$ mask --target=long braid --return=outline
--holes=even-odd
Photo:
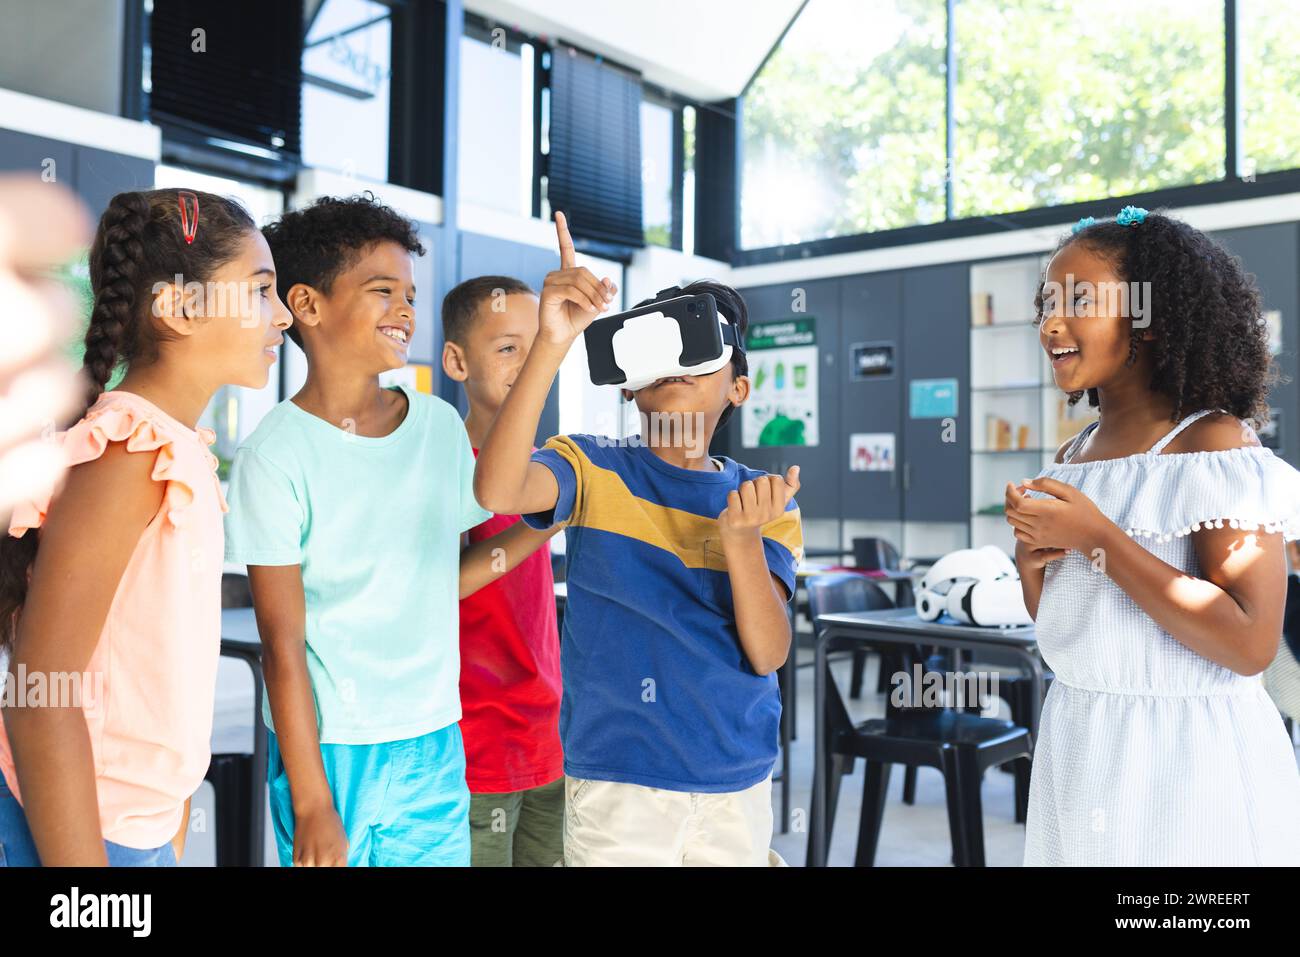
[[[104,215],[102,225],[102,241],[92,251],[90,269],[95,298],[86,333],[83,373],[87,381],[87,408],[93,405],[105,388],[121,358],[135,354],[134,346],[139,337],[136,313],[137,286],[140,278],[140,264],[144,253],[143,236],[152,210],[145,194],[134,192],[115,195]]]

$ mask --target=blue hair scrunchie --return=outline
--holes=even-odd
[[[1094,217],[1088,216],[1080,219],[1072,228],[1072,234],[1076,234],[1088,227],[1093,225],[1097,222]]]
[[[1115,219],[1116,224],[1123,226],[1138,225],[1144,222],[1148,214],[1147,210],[1143,208],[1129,205],[1120,210]]]

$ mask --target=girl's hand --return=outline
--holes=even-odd
[[[1015,530],[1015,539],[1033,550],[1075,550],[1087,554],[1103,529],[1111,522],[1088,497],[1072,486],[1050,478],[1024,479],[1020,487],[1008,483],[1006,491],[1006,518]],[[1035,490],[1054,497],[1048,499],[1028,498],[1023,494],[1025,490]]]
[[[1065,557],[1068,553],[1067,549],[1042,548],[1037,549],[1017,540],[1014,559],[1023,579],[1026,572],[1042,570],[1051,562]]]
[[[743,538],[754,534],[764,525],[780,517],[799,488],[799,466],[792,466],[783,478],[777,475],[766,475],[745,482],[737,489],[728,494],[728,504],[718,518],[723,538]]]
[[[539,338],[544,341],[568,347],[600,313],[607,310],[618,289],[608,277],[598,280],[590,270],[576,265],[576,254],[563,212],[556,212],[555,221],[561,261],[560,269],[547,274],[539,300]]]
[[[331,866],[344,868],[347,864],[349,844],[339,816],[332,805],[324,805],[318,810],[296,815],[293,858],[294,866],[317,867]]]

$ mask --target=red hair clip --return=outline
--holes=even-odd
[[[199,211],[199,202],[196,194],[189,191],[178,191],[178,197],[183,235],[187,244],[191,244],[196,236]],[[187,199],[191,205],[187,209]]]

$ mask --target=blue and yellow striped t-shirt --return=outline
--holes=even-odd
[[[560,647],[563,684],[560,724],[566,775],[692,792],[727,792],[748,788],[770,775],[777,753],[781,703],[775,674],[756,675],[739,642],[729,578],[717,523],[731,490],[762,474],[721,456],[722,471],[685,470],[665,462],[636,440],[573,435],[554,437],[532,457],[554,473],[560,488],[555,511],[524,516],[524,521],[538,529],[565,522],[568,593]],[[799,510],[792,500],[784,515],[761,529],[768,566],[792,596],[802,544]]]

